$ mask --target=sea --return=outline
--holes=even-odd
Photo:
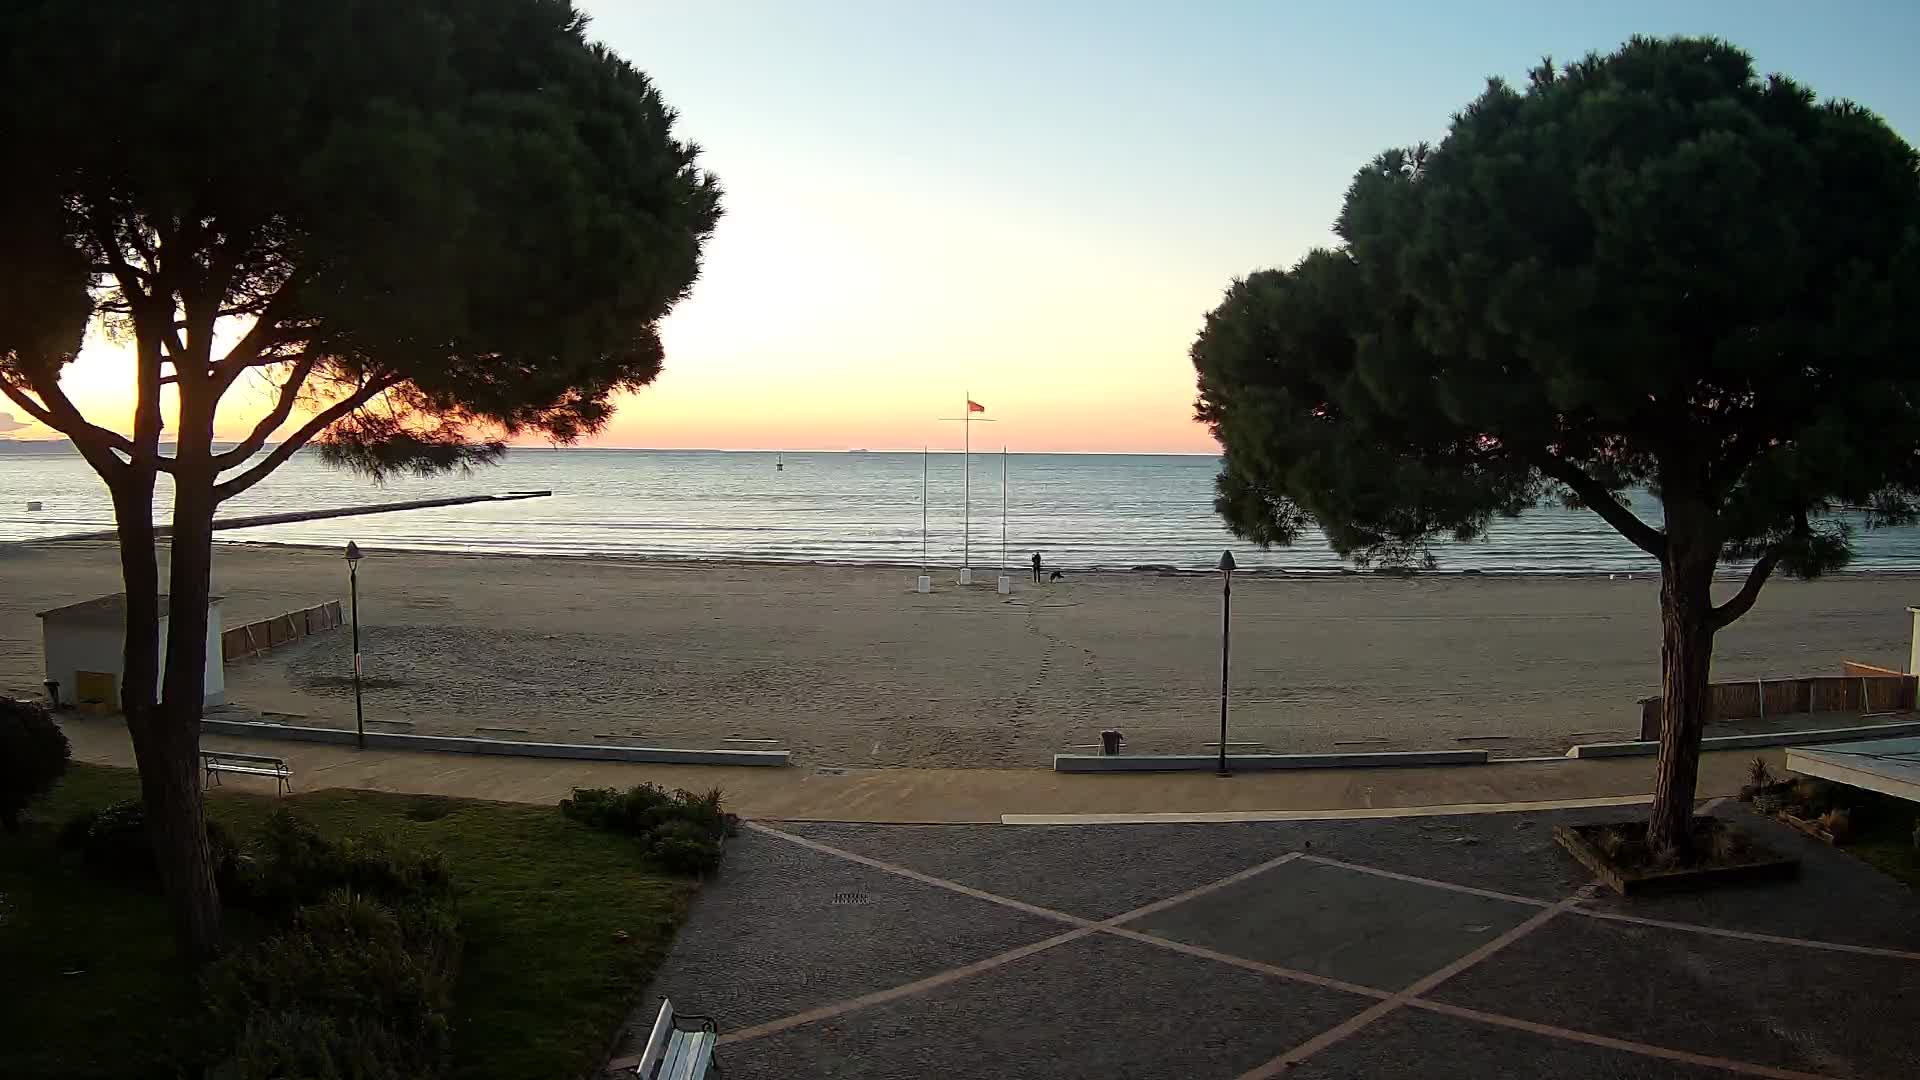
[[[219,532],[222,542],[366,547],[440,552],[946,567],[1024,567],[1037,551],[1051,568],[1207,570],[1229,549],[1240,567],[1328,573],[1351,569],[1315,534],[1290,547],[1262,550],[1229,534],[1211,507],[1217,458],[1186,455],[974,454],[966,470],[961,453],[672,451],[580,448],[516,448],[497,466],[435,477],[401,476],[380,482],[328,467],[310,452],[297,454],[265,481],[223,506],[222,516],[248,516],[453,496],[548,489],[550,497],[258,526]],[[1546,505],[1495,525],[1481,542],[1434,544],[1439,570],[1543,574],[1649,572],[1655,564],[1589,512]],[[106,489],[70,447],[13,443],[0,445],[0,541],[45,539],[112,526]],[[1920,570],[1920,529],[1859,530],[1853,570]],[[1644,492],[1634,492],[1634,509],[1657,525],[1658,504]],[[171,500],[163,476],[155,505],[163,523]]]

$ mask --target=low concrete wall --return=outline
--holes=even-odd
[[[790,764],[790,751],[708,750],[601,745],[540,743],[367,731],[364,745],[380,749],[669,764],[752,766],[784,766]],[[243,721],[204,719],[201,726],[203,734],[349,745],[356,743],[356,732],[347,729],[303,727]]]
[[[1749,735],[1708,737],[1702,739],[1702,751],[1760,748],[1912,735],[1920,734],[1920,722],[1766,733]],[[1658,754],[1658,741],[1641,741],[1583,744],[1570,748],[1565,755],[1571,758],[1618,757]]]
[[[1318,768],[1365,768],[1487,764],[1490,756],[1487,750],[1440,750],[1433,751],[1307,754],[1228,754],[1227,763],[1229,770],[1252,771]],[[1219,755],[1111,755],[1055,754],[1053,771],[1087,773],[1174,771],[1212,771],[1218,767]]]

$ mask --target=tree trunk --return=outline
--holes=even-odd
[[[221,937],[220,907],[214,886],[199,784],[197,723],[185,728],[171,720],[161,700],[159,662],[159,577],[152,509],[154,474],[133,470],[112,486],[126,600],[121,707],[130,733],[140,777],[148,834],[180,947],[192,962],[202,962],[217,953]],[[178,632],[180,608],[176,598],[169,626]]]
[[[1663,565],[1660,599],[1663,634],[1661,724],[1654,796],[1647,837],[1650,848],[1690,854],[1691,824],[1696,787],[1701,739],[1707,714],[1714,633],[1711,587],[1720,545],[1701,521],[1669,504],[1668,519],[1668,549]]]
[[[162,695],[157,726],[164,749],[168,787],[165,798],[179,802],[176,808],[169,802],[163,827],[152,829],[156,855],[163,869],[163,880],[180,916],[183,937],[195,961],[210,958],[222,945],[221,909],[206,832],[203,800],[199,787],[199,734],[204,705],[209,613],[214,474],[211,461],[212,415],[199,396],[183,386],[174,476],[175,496],[170,548],[170,617]],[[158,807],[150,793],[148,804],[150,824]]]

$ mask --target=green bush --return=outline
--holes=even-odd
[[[707,873],[719,865],[722,839],[734,830],[735,818],[722,810],[722,794],[717,788],[700,795],[683,789],[670,792],[650,784],[641,784],[622,792],[610,788],[574,789],[571,797],[558,804],[564,816],[592,827],[633,836],[641,841],[647,856],[672,873]]]
[[[157,879],[158,870],[146,829],[144,804],[136,798],[76,814],[63,824],[56,839],[61,846],[79,852],[88,865],[103,873],[130,879]],[[238,887],[246,863],[232,835],[221,823],[208,819],[206,826],[217,886],[224,892]]]
[[[268,915],[283,917],[338,888],[386,902],[406,904],[421,900],[446,900],[452,898],[452,880],[444,857],[437,852],[424,854],[395,850],[378,836],[330,842],[285,808],[276,810],[264,826],[250,862],[231,901]]]
[[[673,820],[665,823],[651,835],[647,855],[663,868],[674,873],[699,874],[712,872],[718,867],[722,853],[720,841],[717,834],[690,820]]]
[[[0,698],[0,826],[10,833],[17,830],[20,815],[29,804],[49,791],[66,769],[70,758],[70,746],[65,736],[46,709],[36,703]]]
[[[449,1010],[459,951],[458,925],[448,898],[419,895],[391,904],[339,888],[315,903],[296,909],[292,928],[219,963],[208,978],[209,1014],[216,1029],[238,1032],[232,1055],[208,1075],[226,1080],[276,1080],[287,1076],[312,1080],[414,1080],[443,1074],[450,1043]]]

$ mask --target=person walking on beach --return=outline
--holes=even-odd
[[[1042,556],[1036,551],[1032,557],[1032,565],[1033,579],[1034,583],[1042,583]]]

